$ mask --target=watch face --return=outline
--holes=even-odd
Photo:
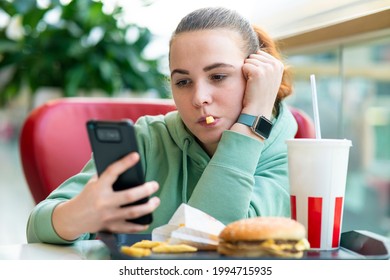
[[[268,138],[271,132],[272,127],[272,123],[268,120],[265,118],[261,116],[258,120],[256,124],[255,131],[261,135],[262,137],[267,138]]]

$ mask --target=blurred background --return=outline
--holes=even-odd
[[[320,118],[323,138],[344,138],[352,140],[343,221],[343,231],[355,229],[367,230],[390,237],[390,0],[334,0],[320,1],[298,0],[253,1],[249,0],[236,1],[138,0],[127,1],[73,0],[1,0],[0,5],[0,244],[26,243],[25,229],[28,216],[34,204],[21,167],[18,142],[20,130],[27,115],[36,107],[51,99],[76,96],[92,96],[166,98],[170,97],[166,79],[168,44],[171,33],[181,18],[194,9],[206,6],[224,6],[236,10],[268,31],[278,42],[286,63],[293,69],[295,94],[287,99],[288,103],[303,110],[313,117],[309,74],[316,74]]]

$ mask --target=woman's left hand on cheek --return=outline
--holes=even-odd
[[[259,50],[256,54],[252,54],[246,59],[242,68],[243,74],[247,81],[243,102],[243,108],[242,112],[253,115],[263,115],[269,118],[271,117],[272,111],[277,94],[280,87],[284,68],[283,63],[274,57],[267,53]]]

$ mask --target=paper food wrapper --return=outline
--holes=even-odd
[[[226,225],[200,210],[183,203],[181,204],[167,224],[156,228],[152,232],[152,241],[162,241],[167,242],[170,244],[185,244],[193,246],[201,250],[216,250],[218,243],[218,235]]]

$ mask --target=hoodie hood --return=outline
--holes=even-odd
[[[196,140],[193,134],[187,129],[182,120],[178,111],[174,111],[169,113],[165,117],[165,121],[168,130],[173,140],[182,151],[186,153],[189,158],[197,165],[201,166],[201,167],[205,166],[209,162],[210,158],[208,154],[207,154]]]
[[[191,163],[203,170],[207,165],[210,160],[209,156],[203,149],[196,140],[193,134],[187,130],[177,110],[169,113],[165,117],[165,121],[168,130],[173,140],[176,144],[182,151],[182,168],[183,172],[182,191],[182,199],[184,203],[187,203],[188,197],[188,180],[189,166],[188,161],[191,160]]]

